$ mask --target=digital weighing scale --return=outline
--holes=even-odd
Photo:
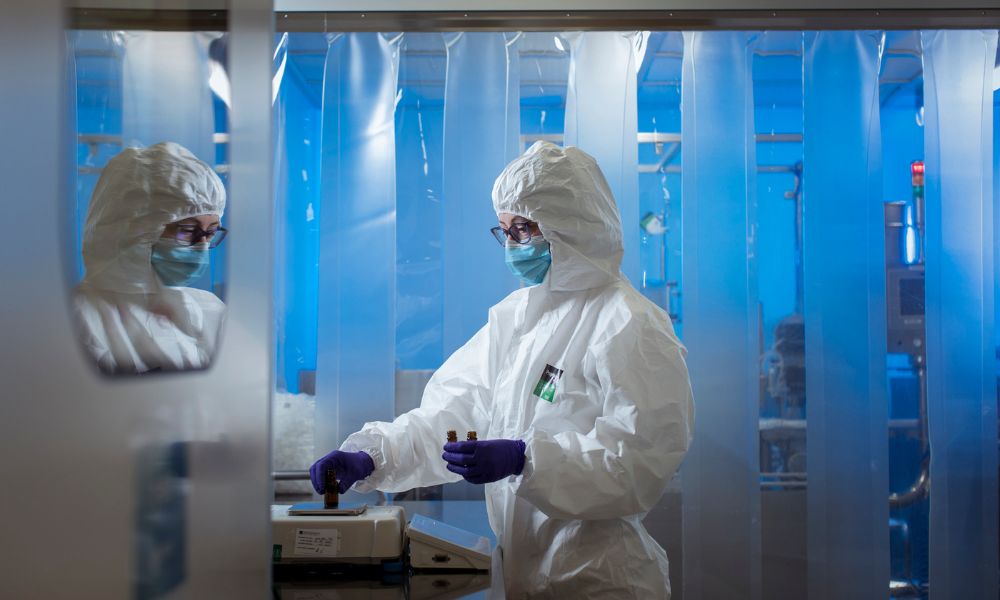
[[[421,515],[415,515],[407,525],[403,507],[391,505],[383,506],[343,503],[334,509],[324,508],[322,502],[291,505],[273,505],[271,511],[273,535],[273,559],[276,564],[341,563],[357,565],[374,565],[402,561],[408,548],[410,566],[416,570],[456,570],[489,571],[492,551],[490,541],[486,538]]]

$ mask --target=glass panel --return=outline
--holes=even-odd
[[[78,382],[91,374],[78,355],[66,309],[64,275],[75,269],[65,246],[71,244],[75,205],[64,200],[73,188],[69,167],[74,166],[75,147],[67,129],[72,122],[63,94],[73,89],[64,70],[73,66],[65,51],[67,37],[61,26],[61,2],[46,0],[6,6],[6,17],[0,20],[0,91],[4,109],[0,114],[0,129],[11,142],[0,150],[5,219],[9,223],[0,271],[8,284],[0,316],[5,340],[19,342],[3,352],[0,371],[4,384],[4,400],[0,405],[5,449],[0,464],[6,483],[0,504],[4,512],[5,572],[12,574],[0,581],[0,596],[13,598],[66,593],[66,581],[73,582],[74,592],[100,597],[126,589],[128,556],[127,529],[120,524],[99,527],[113,543],[94,543],[99,529],[92,524],[109,516],[98,507],[87,506],[88,519],[73,519],[58,507],[65,506],[64,494],[54,493],[49,468],[57,458],[69,467],[57,483],[85,490],[96,484],[105,493],[114,478],[81,467],[85,464],[98,464],[102,457],[94,442],[114,431],[114,419],[95,419],[95,403],[106,398],[82,395],[89,391]],[[73,521],[81,537],[69,536],[58,552],[51,552],[51,544]],[[30,515],[55,514],[54,519],[30,519]],[[105,566],[100,582],[90,575]]]
[[[269,105],[247,93],[268,76],[258,77],[253,65],[269,54],[268,44],[255,45],[251,31],[270,37],[267,10],[253,0],[199,22],[187,13],[170,13],[171,38],[192,51],[176,58],[155,55],[160,32],[164,12],[144,10],[142,30],[115,10],[87,13],[105,29],[59,31],[66,15],[51,1],[13,7],[11,18],[3,20],[4,80],[15,93],[6,98],[3,131],[29,143],[3,153],[4,177],[16,201],[8,213],[35,242],[23,242],[16,226],[9,239],[18,249],[32,248],[30,260],[4,261],[5,275],[18,282],[3,310],[4,329],[23,341],[3,362],[7,392],[33,401],[4,403],[5,436],[20,456],[3,464],[15,494],[5,494],[4,512],[25,516],[5,523],[4,536],[20,550],[9,558],[19,576],[0,585],[2,597],[59,596],[70,590],[85,597],[251,597],[267,586],[266,521],[259,516],[267,500],[267,417],[271,381],[269,252],[271,225],[268,154]],[[157,94],[185,102],[188,93],[198,101],[169,116],[175,126],[159,131],[183,136],[188,117],[205,130],[210,149],[197,156],[172,140],[122,139],[123,131],[162,110]],[[229,128],[220,95],[204,96],[206,66],[214,62],[220,73],[232,67],[233,105],[239,108],[232,153],[216,153],[212,136]],[[240,234],[213,250],[223,235],[203,220],[196,227],[167,227],[180,219],[225,215],[226,188],[219,175],[233,156]],[[184,286],[201,267],[188,269],[181,248],[215,253],[236,242],[232,269]],[[104,372],[129,373],[193,369],[185,374],[109,379],[93,368],[95,358]],[[223,35],[231,35],[236,57],[231,64],[212,48]],[[220,284],[231,276],[239,291],[224,308]],[[232,327],[226,348],[217,343],[223,315]],[[162,64],[168,89],[152,90],[155,72]],[[130,59],[130,38],[153,42]],[[68,511],[63,485],[79,491]],[[60,551],[52,553],[51,540],[65,538]],[[81,26],[75,11],[68,22]]]

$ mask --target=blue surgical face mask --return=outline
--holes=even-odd
[[[551,263],[550,244],[540,236],[533,236],[530,242],[522,245],[509,240],[505,248],[505,261],[512,273],[527,285],[537,285],[543,281]]]
[[[177,240],[166,238],[161,238],[152,246],[151,263],[154,270],[165,285],[177,287],[188,286],[202,276],[206,271],[210,263],[210,255],[207,243],[193,245],[182,245]]]

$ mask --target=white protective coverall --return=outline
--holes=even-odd
[[[447,430],[477,431],[479,439],[506,438],[526,441],[526,459],[522,474],[486,485],[488,516],[502,552],[503,578],[507,598],[670,598],[667,555],[642,526],[642,518],[660,498],[690,444],[693,428],[692,395],[682,347],[667,315],[633,288],[620,271],[623,248],[619,212],[605,179],[594,159],[580,150],[539,142],[504,170],[492,190],[496,213],[512,213],[536,222],[551,246],[552,265],[543,283],[513,292],[489,311],[488,323],[438,369],[424,391],[421,406],[389,422],[372,422],[347,438],[341,450],[368,452],[374,458],[375,472],[357,486],[360,491],[379,490],[393,492],[459,480],[441,457]],[[533,394],[547,364],[563,371],[551,403]]]
[[[86,274],[75,290],[75,311],[86,351],[96,360],[101,370],[110,373],[140,373],[155,370],[178,370],[204,368],[211,361],[226,307],[214,294],[196,288],[164,286],[151,266],[151,249],[168,224],[191,217],[212,214],[222,216],[226,201],[225,188],[213,169],[178,144],[167,142],[144,148],[127,148],[107,163],[96,186],[87,213],[82,248]]]

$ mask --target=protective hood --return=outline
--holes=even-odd
[[[86,273],[83,282],[94,289],[131,293],[156,293],[163,287],[150,265],[151,247],[161,235],[167,224],[195,216],[224,213],[226,194],[223,184],[212,168],[177,143],[165,142],[145,148],[127,148],[108,162],[103,171],[92,196],[85,225],[82,250]]]
[[[540,141],[531,146],[523,155],[509,164],[495,182],[492,195],[494,208],[497,213],[511,213],[536,222],[551,246],[552,264],[545,283],[552,291],[577,291],[604,286],[620,278],[623,244],[620,216],[610,187],[594,158],[575,147],[562,148],[551,143]]]

